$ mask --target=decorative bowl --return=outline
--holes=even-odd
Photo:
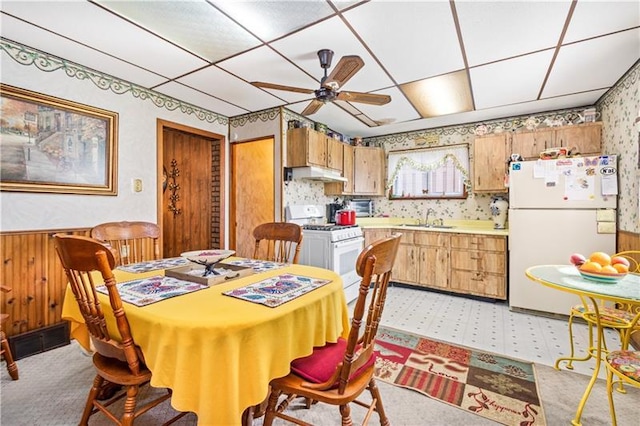
[[[588,280],[601,283],[610,283],[608,284],[616,283],[627,275],[627,273],[620,273],[616,274],[612,273],[592,272],[583,271],[579,269],[578,270],[582,277]]]
[[[182,257],[184,257],[193,262],[201,264],[211,264],[216,263],[233,255],[236,252],[233,250],[222,250],[213,249],[209,250],[200,250],[184,252],[179,255]]]

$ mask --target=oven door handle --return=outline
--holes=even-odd
[[[354,244],[355,243],[363,242],[364,241],[364,237],[355,237],[357,238],[352,238],[347,240],[339,241],[333,243],[334,248],[338,248]]]

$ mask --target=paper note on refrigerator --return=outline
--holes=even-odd
[[[585,173],[576,173],[565,176],[565,200],[592,200],[595,196],[595,181],[594,176],[589,176]]]

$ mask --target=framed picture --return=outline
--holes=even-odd
[[[117,195],[117,139],[118,117],[116,113],[10,86],[0,83],[0,190],[5,191]]]

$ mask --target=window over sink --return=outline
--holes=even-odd
[[[401,199],[466,198],[469,185],[469,150],[467,144],[397,151],[390,151],[388,155],[388,167],[387,186],[389,190],[389,199]]]

